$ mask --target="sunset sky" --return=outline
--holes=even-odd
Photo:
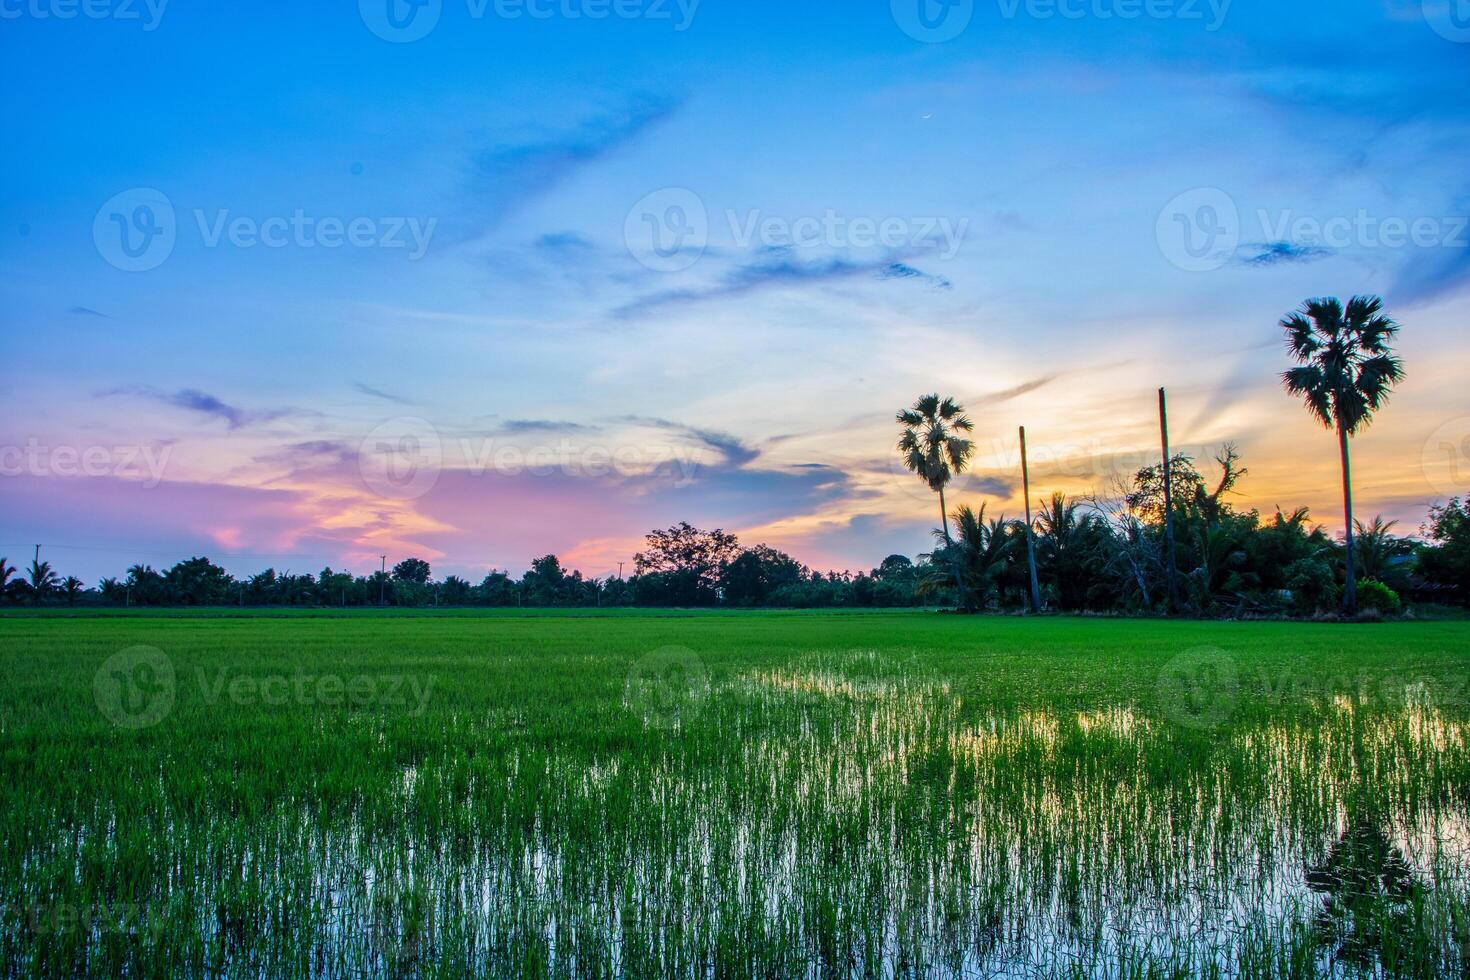
[[[36,542],[60,573],[88,579],[207,553],[234,572],[343,566],[361,574],[413,554],[467,577],[554,552],[589,576],[613,573],[649,529],[684,520],[778,546],[816,568],[872,568],[887,554],[928,551],[938,503],[896,460],[894,412],[928,390],[960,398],[976,422],[977,460],[949,500],[1020,514],[1017,425],[1029,429],[1035,494],[1099,492],[1157,455],[1156,388],[1169,387],[1176,445],[1204,459],[1232,440],[1248,468],[1238,506],[1310,510],[1335,530],[1342,512],[1335,442],[1278,385],[1287,364],[1277,320],[1310,296],[1380,293],[1399,322],[1408,378],[1355,450],[1360,518],[1382,513],[1414,531],[1431,503],[1470,490],[1470,227],[1470,14],[1461,0],[1019,0],[768,2],[761,0],[367,0],[329,4],[97,3],[85,14],[55,0],[16,0],[0,8],[7,161],[0,189],[1,555],[24,564]]]

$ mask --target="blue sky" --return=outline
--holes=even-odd
[[[60,569],[95,578],[139,557],[160,564],[203,551],[234,568],[366,566],[378,553],[426,555],[447,572],[517,567],[552,549],[594,574],[607,574],[649,528],[687,519],[781,546],[818,567],[872,567],[887,553],[925,550],[935,503],[892,466],[892,411],[930,389],[960,396],[977,420],[981,453],[961,498],[1016,513],[1014,427],[1028,424],[1038,462],[1037,492],[1101,490],[1149,451],[1154,387],[1170,386],[1179,443],[1201,453],[1235,440],[1250,466],[1242,506],[1308,505],[1329,524],[1339,514],[1332,442],[1274,384],[1284,364],[1275,322],[1308,295],[1380,292],[1401,322],[1410,379],[1358,448],[1362,507],[1416,524],[1429,502],[1470,488],[1470,395],[1465,392],[1470,26],[1462,0],[1267,3],[1182,0],[776,3],[673,0],[392,3],[406,34],[388,28],[389,1],[238,8],[173,0],[165,4],[6,0],[0,7],[8,131],[0,216],[4,487],[0,553],[51,541]]]

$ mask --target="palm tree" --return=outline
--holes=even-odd
[[[951,397],[941,398],[936,394],[928,394],[917,399],[912,408],[897,412],[896,421],[904,429],[897,446],[908,469],[916,474],[939,496],[943,537],[952,559],[953,544],[949,531],[948,514],[945,499],[945,486],[968,465],[974,451],[974,443],[958,433],[973,431],[973,423],[964,413],[964,409]],[[963,602],[965,593],[958,566],[954,566],[954,574],[959,600]]]
[[[1299,365],[1285,372],[1282,380],[1288,393],[1301,396],[1315,419],[1337,432],[1341,459],[1345,513],[1346,579],[1343,607],[1348,616],[1357,614],[1351,469],[1349,443],[1354,433],[1370,424],[1374,413],[1385,403],[1392,388],[1405,375],[1402,364],[1389,347],[1400,326],[1382,311],[1382,300],[1375,296],[1354,296],[1345,309],[1337,298],[1311,299],[1280,322],[1288,337],[1288,350]]]
[[[15,567],[8,564],[4,557],[0,557],[0,594],[2,594],[7,590],[10,580],[18,570]]]
[[[74,605],[77,598],[85,588],[84,584],[81,580],[74,576],[69,576],[60,583],[60,589],[67,598],[68,605]]]
[[[48,562],[33,561],[28,574],[31,587],[37,599],[43,598],[57,588],[58,579]]]
[[[1385,521],[1380,514],[1374,518],[1371,524],[1365,526],[1362,521],[1355,521],[1355,549],[1358,565],[1365,578],[1373,579],[1395,588],[1404,583],[1392,581],[1396,578],[1406,578],[1407,568],[1414,553],[1413,543],[1407,539],[1395,536],[1392,531],[1398,525],[1398,521]]]
[[[1010,554],[1018,539],[1009,532],[1011,527],[1004,517],[986,522],[984,504],[976,511],[966,505],[958,508],[953,514],[958,540],[952,544],[945,542],[956,572],[960,574],[961,587],[964,593],[962,602],[984,608],[1007,570]],[[923,594],[944,588],[947,575],[932,573],[918,583],[918,591]],[[944,541],[943,532],[937,529],[933,533],[937,540]]]

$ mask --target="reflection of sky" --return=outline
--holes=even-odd
[[[170,3],[152,31],[130,21],[21,17],[4,21],[10,146],[0,204],[3,446],[168,448],[164,486],[147,487],[117,461],[74,478],[63,457],[6,477],[0,554],[37,540],[84,549],[51,553],[60,568],[96,578],[138,558],[167,563],[188,552],[247,555],[294,568],[422,553],[447,572],[514,566],[554,549],[596,575],[612,570],[648,528],[687,519],[786,547],[810,564],[862,567],[927,548],[936,503],[891,466],[892,411],[929,389],[963,398],[977,421],[977,474],[951,498],[1017,514],[1015,426],[1029,426],[1037,492],[1099,490],[1153,450],[1153,388],[1169,385],[1177,442],[1192,449],[1237,440],[1250,470],[1241,503],[1340,515],[1333,441],[1278,389],[1277,318],[1310,294],[1379,291],[1402,322],[1409,381],[1357,448],[1359,507],[1417,524],[1427,503],[1470,485],[1462,307],[1470,264],[1464,101],[1470,46],[1445,40],[1410,2],[1229,4],[1222,20],[1129,19],[1028,17],[1028,4],[977,4],[970,27],[949,43],[920,44],[897,27],[887,4],[700,3],[686,31],[665,20],[477,19],[449,0],[434,31],[413,44],[378,39],[352,9],[282,9],[251,19],[223,8]],[[355,455],[370,431],[400,415],[426,419],[442,439],[444,471],[426,494],[406,501],[370,492]],[[124,273],[99,255],[92,227],[102,203],[130,188],[157,188],[175,208],[175,247],[155,269]],[[668,228],[708,228],[705,251],[652,256],[643,210]],[[405,247],[324,247],[320,219],[367,219],[365,242],[390,237]],[[284,247],[231,245],[230,221],[284,218]],[[529,473],[483,462],[505,448],[560,461]],[[434,221],[427,254],[413,260],[413,233]],[[690,461],[692,477],[674,479],[660,460]],[[603,470],[586,461],[622,453],[623,463]]]

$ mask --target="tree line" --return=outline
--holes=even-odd
[[[90,590],[76,577],[61,578],[38,557],[24,576],[0,557],[0,599],[13,603],[90,602],[118,605],[451,606],[584,606],[883,607],[937,605],[968,611],[1177,612],[1206,616],[1398,615],[1406,599],[1470,604],[1470,506],[1457,498],[1432,507],[1419,537],[1400,536],[1380,517],[1365,525],[1353,517],[1350,439],[1369,424],[1405,371],[1390,345],[1400,328],[1371,297],[1312,299],[1280,321],[1294,366],[1282,374],[1283,386],[1338,438],[1346,519],[1341,537],[1312,524],[1306,508],[1269,515],[1236,509],[1230,498],[1247,473],[1234,446],[1222,447],[1207,478],[1189,455],[1170,453],[1161,390],[1161,459],[1104,494],[1070,499],[1059,492],[1032,507],[1021,429],[1026,519],[989,518],[985,506],[948,508],[945,490],[974,457],[973,422],[955,399],[928,394],[895,415],[901,434],[896,447],[910,471],[938,495],[941,519],[934,550],[917,558],[892,554],[871,571],[822,573],[765,544],[743,548],[734,534],[682,524],[650,533],[629,577],[587,578],[546,554],[519,578],[493,570],[477,584],[453,575],[434,581],[429,562],[414,557],[364,577],[326,567],[316,575],[266,571],[239,580],[205,557],[193,557],[161,572],[140,564]]]

